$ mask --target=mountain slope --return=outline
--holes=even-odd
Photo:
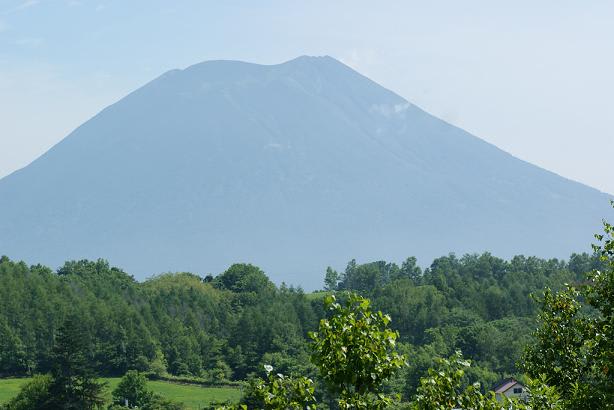
[[[432,116],[330,57],[301,57],[279,65],[266,66],[230,61],[210,61],[164,74],[96,115],[27,167],[0,180],[0,252],[16,258],[56,265],[69,258],[103,257],[140,277],[167,270],[219,272],[232,262],[249,261],[262,266],[272,278],[313,288],[319,285],[326,264],[342,267],[349,258],[397,260],[415,254],[425,264],[433,257],[452,251],[459,253],[488,250],[503,257],[518,253],[559,256],[586,249],[607,210],[607,196],[589,187],[568,180],[520,160],[463,131]]]

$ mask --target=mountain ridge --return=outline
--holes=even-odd
[[[534,250],[541,256],[562,256],[583,247],[607,210],[607,194],[530,164],[457,127],[439,119],[331,57],[300,57],[281,64],[266,65],[220,60],[199,63],[181,70],[170,70],[101,111],[28,166],[0,180],[0,214],[11,217],[0,220],[0,253],[59,265],[64,259],[102,256],[140,276],[167,270],[220,271],[231,262],[250,261],[263,266],[274,279],[315,287],[326,264],[338,266],[351,258],[397,259],[416,254],[422,260],[455,251],[460,253],[491,250],[504,256]],[[507,232],[507,245],[483,237],[497,238],[499,232]],[[545,247],[534,239],[541,235],[555,242]],[[567,231],[584,239],[556,239]],[[319,260],[301,269],[312,254]],[[448,232],[458,235],[458,239],[441,237]],[[369,236],[385,238],[382,245]],[[36,198],[45,198],[45,204],[36,204]]]

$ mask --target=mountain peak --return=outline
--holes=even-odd
[[[178,69],[171,70],[162,75],[159,79],[180,78],[187,80],[209,79],[223,81],[240,81],[248,77],[252,78],[264,75],[270,77],[288,75],[301,72],[306,74],[318,76],[343,73],[361,76],[352,69],[334,58],[329,56],[309,56],[305,55],[277,64],[260,64],[236,60],[208,60],[190,66],[182,70]]]
[[[343,63],[336,59],[328,55],[318,56],[302,55],[280,64],[332,64],[330,63],[344,65]]]
[[[278,65],[263,65],[227,60],[210,61],[166,73],[92,118],[32,164],[0,181],[0,250],[13,258],[59,266],[64,260],[104,257],[140,278],[163,271],[221,272],[232,263],[246,261],[263,267],[272,278],[312,289],[319,286],[325,266],[341,266],[351,259],[399,261],[413,255],[425,262],[441,254],[489,251],[504,257],[522,253],[561,257],[585,250],[607,209],[607,197],[588,187],[567,180],[515,158],[460,129],[431,116],[333,58],[303,56]]]

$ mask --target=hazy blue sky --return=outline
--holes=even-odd
[[[521,158],[578,181],[614,194],[614,2],[610,1],[355,1],[134,1],[0,0],[0,177],[26,165],[95,113],[163,72],[211,59],[235,59],[268,64],[282,62],[299,55],[331,55],[432,113],[463,128]]]

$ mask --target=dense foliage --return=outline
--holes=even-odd
[[[413,410],[446,410],[457,409],[480,410],[562,410],[563,408],[557,390],[545,384],[544,379],[528,380],[529,388],[531,393],[527,402],[516,398],[510,398],[503,396],[497,397],[495,393],[491,391],[485,394],[481,393],[479,382],[467,385],[462,381],[466,372],[472,364],[463,358],[461,352],[456,352],[450,358],[438,358],[436,368],[428,370],[428,375],[421,378],[415,399],[407,408]]]
[[[93,344],[88,333],[78,317],[71,315],[64,322],[56,335],[51,358],[51,382],[49,388],[49,397],[44,408],[53,409],[59,408],[66,409],[91,409],[103,407],[104,399],[102,395],[105,385],[99,382],[95,367]]]
[[[604,234],[596,235],[599,242],[594,248],[602,263],[602,267],[589,273],[587,280],[579,284],[568,284],[565,290],[557,292],[547,289],[541,301],[541,310],[539,316],[541,327],[535,332],[536,343],[528,348],[525,357],[526,370],[531,375],[542,375],[547,383],[557,388],[565,404],[565,408],[574,409],[591,409],[614,408],[614,226],[604,221]]]
[[[94,369],[92,350],[92,344],[80,321],[76,317],[71,315],[65,321],[58,331],[54,344],[50,360],[52,366],[48,375],[36,377],[24,387],[19,395],[5,406],[8,410],[27,409],[53,410],[60,409],[90,410],[95,408],[100,409],[104,404],[103,392],[105,385],[99,381]]]
[[[49,375],[35,375],[30,381],[23,386],[17,396],[14,398],[1,409],[6,410],[27,410],[44,408],[45,404],[48,400],[49,396],[49,389],[53,378]]]
[[[286,409],[303,409],[308,410],[317,408],[317,401],[315,395],[315,385],[313,380],[304,376],[286,376],[280,373],[274,373],[271,365],[265,365],[267,375],[266,379],[257,378],[251,379],[247,387],[239,404],[220,407],[219,410],[236,410],[259,409],[267,410]]]
[[[240,404],[221,407],[220,410],[275,409],[287,409],[306,410],[320,408],[345,409],[349,410],[399,408],[410,410],[448,410],[457,409],[480,410],[557,410],[565,408],[557,389],[547,384],[548,378],[542,374],[540,379],[528,380],[530,395],[523,398],[510,398],[504,395],[497,396],[494,392],[482,393],[481,385],[477,382],[467,385],[464,379],[465,372],[471,365],[458,350],[450,359],[436,358],[437,368],[428,370],[427,376],[421,378],[417,393],[411,402],[401,403],[382,392],[382,383],[389,379],[399,368],[407,365],[405,358],[396,351],[396,341],[398,333],[388,328],[390,318],[380,311],[376,313],[371,311],[369,300],[354,293],[344,294],[345,303],[337,303],[335,296],[329,296],[324,300],[331,316],[320,321],[319,330],[310,334],[313,353],[312,361],[318,368],[320,379],[324,381],[335,400],[318,404],[316,399],[313,380],[304,377],[288,378],[280,374],[272,375],[272,366],[265,365],[269,380],[257,379],[250,384]]]
[[[325,300],[325,305],[330,312],[330,317],[321,320],[318,331],[310,333],[313,353],[312,361],[317,367],[321,378],[332,393],[338,396],[339,409],[376,409],[383,408],[392,403],[391,399],[382,394],[381,387],[382,383],[387,380],[400,368],[406,365],[405,358],[396,351],[397,332],[389,329],[390,317],[380,312],[371,312],[370,301],[354,293],[349,293],[342,303],[337,302],[335,296],[328,296]]]
[[[113,403],[108,410],[136,409],[147,410],[180,410],[185,409],[183,405],[168,400],[148,389],[145,375],[134,370],[129,370],[112,393]]]
[[[328,403],[317,403],[314,381],[305,377],[286,377],[282,374],[272,375],[273,366],[265,365],[269,380],[257,379],[250,384],[240,404],[222,407],[221,410],[258,409],[287,409],[306,410],[318,408],[330,408],[342,410],[372,410],[388,408],[395,401],[382,391],[382,383],[389,379],[394,372],[406,364],[404,357],[397,352],[396,345],[397,332],[391,330],[388,326],[390,319],[380,311],[374,313],[370,308],[370,301],[352,292],[343,295],[345,302],[340,304],[333,295],[329,296],[324,301],[330,315],[320,321],[318,332],[310,332],[312,355],[311,360],[317,366],[319,379],[324,382],[330,396]]]
[[[130,369],[166,377],[188,377],[211,383],[226,383],[230,380],[245,380],[268,364],[287,377],[304,376],[318,382],[316,366],[310,362],[309,332],[317,330],[319,321],[329,316],[322,301],[330,294],[349,290],[356,291],[369,298],[374,309],[386,312],[392,318],[389,325],[398,334],[397,347],[407,358],[409,365],[393,375],[383,387],[386,392],[400,392],[405,400],[414,396],[420,380],[435,363],[435,358],[449,356],[459,348],[474,363],[466,372],[467,379],[481,382],[481,390],[486,390],[503,377],[521,375],[517,363],[526,344],[530,341],[539,305],[532,301],[530,293],[540,293],[543,288],[562,289],[564,283],[577,283],[590,269],[603,269],[605,263],[598,255],[576,254],[567,261],[519,256],[506,262],[487,253],[480,255],[438,257],[424,272],[411,257],[401,265],[383,262],[361,264],[351,261],[343,273],[328,268],[325,279],[327,291],[306,294],[300,289],[275,286],[259,268],[246,264],[237,264],[216,277],[201,277],[189,273],[163,274],[140,283],[127,274],[102,260],[68,262],[55,272],[41,265],[31,266],[2,257],[0,265],[0,377],[51,372],[56,364],[54,353],[60,329],[69,317],[77,317],[88,346],[87,354],[93,370],[98,375],[123,375]]]
[[[391,389],[402,392],[406,400],[414,395],[420,379],[435,363],[435,358],[452,355],[458,349],[474,363],[467,371],[467,378],[479,382],[485,391],[502,378],[512,376],[519,377],[522,372],[517,365],[526,345],[531,342],[539,305],[534,302],[530,294],[541,294],[544,288],[561,289],[564,283],[575,283],[584,279],[584,273],[604,265],[597,255],[575,254],[567,261],[518,256],[506,261],[486,253],[481,255],[466,255],[461,258],[451,255],[437,259],[422,273],[414,258],[409,258],[400,266],[391,263],[377,262],[360,265],[351,260],[344,272],[338,273],[329,269],[327,275],[329,288],[337,290],[358,290],[372,300],[374,307],[390,314],[392,327],[400,332],[401,349],[408,357],[409,365],[391,383]],[[331,277],[337,278],[333,285]]]

